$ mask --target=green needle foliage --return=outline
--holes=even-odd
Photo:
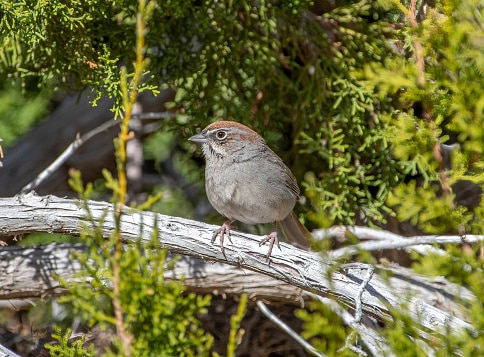
[[[419,256],[415,256],[416,263],[414,265],[415,270],[422,274],[433,276],[442,276],[459,285],[464,287],[473,293],[477,297],[467,304],[466,314],[468,321],[475,329],[475,331],[447,331],[442,340],[442,343],[433,346],[437,352],[436,356],[446,356],[458,354],[465,356],[480,355],[484,349],[484,336],[482,332],[484,329],[484,280],[481,275],[484,267],[483,251],[484,247],[482,244],[475,247],[450,245],[446,248],[448,255],[434,254],[423,257]]]
[[[483,233],[484,211],[478,189],[484,187],[484,8],[479,0],[404,1],[336,1],[335,8],[321,15],[308,12],[309,0],[269,1],[206,1],[157,1],[145,21],[147,30],[143,35],[143,81],[136,83],[138,91],[171,88],[177,93],[169,107],[178,113],[177,119],[163,122],[161,131],[172,131],[184,139],[215,119],[232,119],[249,125],[262,134],[295,172],[307,202],[301,209],[310,224],[322,227],[338,224],[382,224],[391,214],[426,233]],[[105,96],[117,99],[113,111],[120,115],[136,62],[138,2],[129,0],[111,2],[54,0],[50,1],[5,1],[0,4],[0,81],[16,81],[25,93],[46,85],[76,91],[90,88],[96,101]],[[204,311],[207,299],[184,295],[191,303],[179,300],[183,287],[163,281],[165,256],[149,247],[130,247],[121,260],[112,261],[113,245],[100,241],[100,222],[96,221],[85,233],[93,252],[82,258],[94,289],[73,286],[76,305],[89,322],[114,326],[110,291],[104,283],[113,278],[108,264],[116,263],[128,279],[120,285],[119,299],[126,312],[125,329],[134,336],[133,347],[141,343],[140,335],[155,352],[167,341],[174,346],[170,353],[205,354],[212,339],[203,333],[193,316]],[[463,312],[479,332],[483,330],[482,258],[478,259],[480,246],[469,252],[449,246],[447,256],[416,257],[418,269],[432,275],[442,275],[471,290],[478,299]],[[322,350],[334,354],[343,348],[350,333],[325,307],[314,305],[313,313],[297,312],[305,324],[305,336]],[[451,354],[476,355],[484,351],[482,333],[446,331],[428,343],[438,356]],[[414,349],[415,326],[405,313],[395,313],[395,322],[384,334],[397,355],[423,355],[425,348]],[[470,194],[478,201],[473,207],[465,206],[458,195],[460,183],[472,183]],[[450,162],[444,158],[441,144],[454,145]],[[196,149],[184,140],[179,145],[191,155]],[[117,181],[111,178],[110,189],[117,189]],[[159,150],[154,146],[146,148],[148,154]],[[149,316],[133,319],[132,312]],[[410,11],[412,3],[417,5],[417,12]]]
[[[334,313],[325,305],[318,301],[313,301],[308,309],[304,309],[296,310],[295,314],[303,323],[304,330],[302,336],[310,342],[317,350],[321,351],[330,356],[356,356],[357,354],[350,350],[345,348],[347,336],[351,333],[351,328],[345,328],[341,318]]]
[[[71,342],[70,340],[72,331],[68,328],[63,335],[60,328],[54,326],[54,331],[52,337],[58,342],[55,344],[46,345],[46,348],[49,352],[51,357],[92,357],[96,356],[93,344],[89,348],[85,348],[85,336]]]
[[[247,307],[248,296],[244,292],[241,296],[236,315],[231,316],[230,323],[231,327],[229,336],[229,340],[227,346],[227,357],[234,357],[237,346],[241,343],[244,334],[244,330],[240,329],[240,325],[243,318],[245,314]]]
[[[484,152],[484,95],[481,89],[484,84],[484,61],[483,10],[479,0],[453,1],[439,1],[434,8],[429,8],[424,21],[404,27],[399,33],[406,56],[386,60],[381,64],[369,63],[366,67],[367,82],[370,88],[377,93],[381,101],[390,98],[398,98],[394,111],[383,114],[382,119],[389,124],[386,136],[392,146],[394,156],[410,180],[400,183],[391,193],[388,203],[396,209],[399,220],[407,220],[423,231],[433,233],[464,231],[482,234],[484,228],[482,210],[469,210],[456,203],[457,185],[467,181],[483,188],[484,180],[483,156]],[[451,167],[444,161],[439,144],[452,144]],[[479,189],[469,192],[467,198],[475,197],[479,206]],[[400,5],[408,19],[413,15]]]
[[[49,99],[49,95],[46,90],[36,94],[32,93],[26,96],[22,94],[22,89],[19,81],[5,81],[0,86],[0,95],[1,99],[0,104],[0,137],[4,146],[7,147],[12,144],[26,133],[31,127],[35,123],[44,117],[47,113],[47,107]]]
[[[390,31],[383,25],[385,10],[373,2],[352,4],[338,8],[318,18],[304,9],[304,2],[279,4],[264,2],[258,7],[244,6],[244,2],[223,2],[210,5],[210,12],[213,16],[210,35],[216,35],[210,43],[202,44],[198,71],[187,77],[176,80],[177,94],[174,105],[183,105],[184,113],[189,116],[183,121],[182,126],[202,126],[210,119],[230,118],[248,124],[263,134],[290,165],[305,188],[305,194],[310,203],[308,217],[320,226],[326,226],[336,223],[355,223],[359,214],[365,211],[365,221],[380,222],[389,208],[384,204],[388,193],[399,178],[399,167],[391,156],[389,144],[384,135],[385,124],[377,114],[386,104],[378,103],[355,76],[367,62],[380,62],[391,53],[386,37]],[[289,142],[283,142],[282,137],[289,138]]]
[[[385,199],[400,177],[400,168],[392,156],[380,112],[388,108],[387,101],[378,101],[357,77],[367,63],[382,63],[388,57],[393,57],[388,38],[392,32],[387,23],[387,9],[373,1],[344,4],[318,18],[308,10],[310,0],[284,2],[260,1],[256,6],[248,1],[157,2],[147,25],[145,58],[150,61],[139,90],[159,91],[160,86],[173,88],[177,93],[172,106],[179,114],[177,120],[163,122],[164,129],[175,129],[185,138],[214,119],[232,119],[249,125],[260,132],[292,168],[305,191],[309,203],[304,209],[315,225],[326,226],[336,223],[354,223],[363,215],[366,222],[381,222],[389,211]],[[104,96],[116,98],[115,113],[119,115],[122,104],[119,65],[125,65],[129,74],[135,59],[133,51],[136,40],[133,30],[137,5],[135,1],[105,3],[92,0],[66,3],[55,1],[3,3],[0,33],[3,42],[0,59],[0,79],[16,78],[26,83],[53,84],[58,87],[74,90],[89,88],[95,93],[94,101]]]
[[[316,226],[339,224],[381,224],[395,209],[401,220],[409,219],[422,230],[436,232],[469,224],[473,215],[454,210],[452,200],[446,197],[445,224],[436,212],[425,212],[419,203],[429,199],[428,194],[409,192],[408,176],[422,178],[425,190],[436,186],[435,198],[461,178],[482,185],[482,143],[484,139],[482,120],[482,11],[476,0],[438,2],[428,10],[423,21],[411,25],[406,3],[379,1],[342,2],[333,10],[318,16],[308,11],[311,1],[260,2],[256,6],[247,1],[157,2],[147,23],[145,57],[149,62],[138,90],[156,93],[163,88],[176,89],[176,97],[171,106],[178,111],[177,121],[163,121],[163,130],[174,129],[185,138],[214,119],[232,119],[249,125],[260,132],[291,167],[304,190],[308,202],[302,209]],[[46,2],[4,2],[1,6],[0,32],[2,44],[0,51],[0,80],[21,80],[24,88],[51,85],[71,90],[89,89],[95,94],[94,102],[104,96],[116,98],[115,113],[119,115],[122,104],[120,65],[126,66],[129,74],[135,61],[136,37],[133,30],[136,19],[137,1],[105,3],[92,0],[67,2],[53,0]],[[452,176],[442,183],[442,162],[435,158],[435,144],[460,143],[460,150],[455,150]],[[408,217],[408,208],[398,206],[405,198],[413,207],[414,217]],[[416,56],[424,60],[424,69],[417,66]],[[406,22],[406,26],[394,25],[395,21]],[[422,47],[416,55],[414,50],[416,44]],[[192,153],[188,143],[182,143]]]

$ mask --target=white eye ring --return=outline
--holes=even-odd
[[[219,140],[224,140],[227,136],[227,132],[223,130],[218,130],[215,134],[216,139]]]

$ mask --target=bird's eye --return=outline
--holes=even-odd
[[[226,138],[227,136],[227,132],[223,130],[218,130],[220,131],[217,131],[215,135],[218,140],[222,140]]]

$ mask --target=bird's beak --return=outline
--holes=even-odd
[[[207,143],[209,140],[207,136],[202,133],[199,133],[189,138],[188,140],[197,143]]]

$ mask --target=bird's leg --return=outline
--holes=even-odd
[[[269,242],[269,248],[267,256],[267,259],[271,259],[270,258],[274,244],[276,244],[279,249],[281,250],[279,243],[278,235],[277,230],[277,222],[275,221],[273,225],[273,228],[270,234],[264,237],[261,241],[259,245],[260,246],[261,246],[267,242]]]
[[[225,256],[224,238],[226,234],[229,240],[233,245],[231,238],[230,231],[233,220],[226,220],[219,229],[217,229],[214,233],[212,237],[211,243],[213,244],[219,234],[220,236],[220,240],[221,250],[225,258],[227,259],[226,254]]]

